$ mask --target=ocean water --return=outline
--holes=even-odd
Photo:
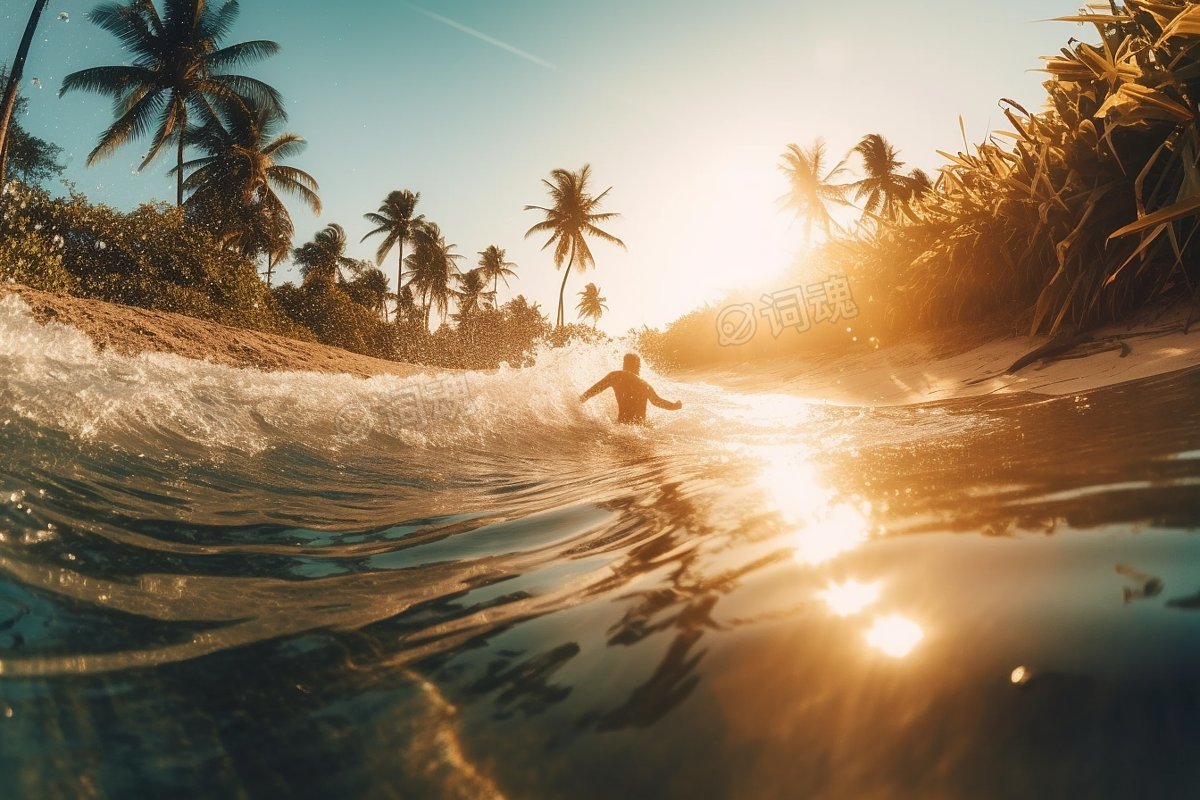
[[[616,426],[609,396],[580,407],[576,395],[620,361],[619,345],[546,351],[530,369],[370,378],[241,370],[165,357],[97,353],[78,331],[37,324],[12,294],[0,301],[0,797],[625,797],[832,798],[1195,797],[1200,776],[1200,371],[1185,372],[1070,397],[994,396],[933,405],[878,408],[832,405],[799,396],[743,393],[647,373],[661,396],[684,401],[681,413],[656,412],[647,428]]]

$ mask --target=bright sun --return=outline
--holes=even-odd
[[[689,264],[688,273],[697,286],[710,294],[746,287],[772,289],[771,280],[777,278],[791,265],[804,247],[802,225],[791,225],[792,214],[777,201],[787,190],[786,178],[775,166],[776,158],[763,158],[762,154],[740,154],[735,151],[729,160],[712,164],[696,175],[686,204],[691,210],[686,216],[687,236],[683,262]]]

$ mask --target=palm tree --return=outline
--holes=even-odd
[[[326,287],[331,287],[342,278],[341,269],[353,269],[353,259],[345,257],[346,237],[344,229],[338,223],[331,223],[316,233],[313,239],[294,251],[294,259],[300,267],[301,274],[306,284],[314,284]]]
[[[267,84],[245,76],[225,73],[226,69],[270,56],[280,49],[276,43],[260,39],[218,48],[240,10],[237,0],[228,0],[218,8],[203,0],[164,0],[161,16],[152,0],[128,0],[124,3],[105,2],[89,12],[89,20],[119,38],[132,57],[132,65],[94,67],[66,75],[59,96],[73,90],[88,90],[113,97],[116,119],[86,159],[89,166],[129,141],[154,130],[152,141],[140,168],[149,164],[172,137],[177,143],[177,205],[183,205],[185,133],[190,119],[198,117],[203,125],[219,117],[218,108],[231,108],[250,98],[276,115],[284,116],[280,94]]]
[[[48,0],[35,0],[27,26],[18,47],[0,106],[0,187],[4,184],[7,173],[8,145],[8,134],[20,84],[22,80],[24,65],[37,27]]]
[[[404,260],[409,270],[409,285],[421,293],[424,323],[427,329],[431,310],[436,307],[440,316],[445,315],[452,293],[451,282],[458,273],[457,262],[465,256],[452,252],[457,245],[447,243],[437,223],[423,222],[414,232],[415,251]]]
[[[498,290],[498,280],[503,279],[508,287],[507,276],[516,277],[514,269],[518,264],[505,261],[507,251],[495,245],[491,245],[483,251],[479,252],[480,257],[479,266],[485,282],[489,280],[493,282],[492,298],[494,303]]]
[[[269,257],[278,253],[280,240],[286,238],[287,242],[282,249],[286,254],[293,230],[291,218],[277,191],[297,197],[316,214],[320,213],[319,185],[309,173],[279,162],[303,150],[304,139],[292,133],[274,135],[282,119],[269,108],[248,97],[245,103],[230,109],[226,124],[213,120],[188,132],[187,141],[206,155],[183,164],[190,171],[183,186],[192,192],[184,205],[225,243],[251,257],[266,252]]]
[[[415,215],[415,210],[420,194],[407,190],[397,190],[389,193],[376,212],[365,214],[364,218],[378,226],[363,237],[361,241],[376,235],[383,235],[383,239],[376,251],[376,261],[380,266],[393,246],[398,246],[399,251],[398,260],[397,285],[401,285],[403,269],[405,263],[404,250],[404,242],[411,239],[424,222],[424,215]]]
[[[827,238],[831,235],[831,226],[835,225],[828,204],[848,204],[846,196],[851,186],[834,182],[846,172],[844,160],[827,171],[825,163],[826,156],[824,141],[818,138],[810,148],[804,149],[793,143],[788,145],[786,151],[782,154],[783,162],[779,167],[787,175],[791,191],[782,198],[795,212],[797,218],[801,216],[805,218],[805,239],[810,241],[813,222],[819,223]]]
[[[625,244],[618,238],[599,228],[598,223],[619,217],[617,213],[598,213],[598,208],[612,187],[593,197],[587,190],[587,183],[590,176],[590,165],[585,164],[577,173],[559,168],[551,172],[552,181],[543,179],[552,200],[551,207],[528,205],[523,210],[536,210],[544,213],[545,219],[531,227],[525,234],[526,239],[536,233],[551,233],[550,237],[543,246],[543,250],[554,244],[554,260],[556,268],[561,268],[565,259],[567,266],[560,289],[556,326],[563,326],[565,286],[573,266],[577,264],[582,272],[595,264],[586,236],[590,235],[625,248]]]
[[[345,285],[345,290],[352,300],[387,320],[386,300],[389,296],[389,281],[385,273],[371,262],[353,259],[345,267],[352,277]]]
[[[889,218],[893,215],[895,203],[903,201],[912,194],[911,178],[901,173],[900,168],[905,164],[897,159],[898,151],[879,134],[867,134],[851,151],[861,156],[866,177],[853,184],[856,198],[864,201],[864,213]]]
[[[396,313],[394,318],[397,323],[400,323],[412,319],[417,311],[417,306],[411,285],[405,286],[393,296],[396,304]]]
[[[473,314],[483,309],[489,308],[494,304],[495,294],[486,290],[486,275],[480,267],[456,276],[458,287],[453,293],[457,300],[458,312],[456,319],[460,323],[467,319]]]
[[[601,296],[595,283],[588,283],[583,291],[578,293],[581,299],[577,306],[580,318],[592,320],[593,328],[595,328],[603,313],[608,310],[605,297]]]
[[[904,200],[909,202],[920,199],[933,189],[933,182],[929,175],[923,170],[916,168],[909,173],[908,180],[908,192]]]

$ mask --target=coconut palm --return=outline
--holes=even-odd
[[[0,186],[5,182],[9,146],[8,133],[16,104],[18,91],[23,75],[24,65],[37,27],[48,0],[35,0],[25,31],[19,44],[5,88],[3,99],[0,103]]]
[[[851,151],[861,156],[865,177],[853,184],[856,199],[864,201],[864,213],[891,219],[896,203],[903,201],[912,195],[914,187],[910,176],[902,174],[899,169],[905,164],[897,159],[898,151],[879,134],[872,133],[865,136]]]
[[[538,233],[551,233],[550,237],[543,246],[543,250],[554,244],[554,265],[560,269],[565,261],[567,266],[560,289],[556,325],[560,327],[564,324],[564,292],[572,267],[578,265],[581,272],[596,264],[586,237],[591,236],[625,248],[625,244],[618,238],[601,229],[597,224],[618,217],[617,213],[599,213],[598,208],[612,187],[595,196],[588,193],[587,183],[591,173],[590,165],[586,164],[577,172],[559,168],[551,172],[551,180],[542,179],[553,201],[549,207],[526,205],[523,210],[534,210],[543,212],[545,219],[531,227],[525,234],[526,238]]]
[[[277,191],[299,198],[316,214],[320,214],[319,184],[307,172],[279,162],[303,150],[304,139],[292,133],[275,134],[282,119],[268,108],[247,97],[246,102],[230,109],[226,124],[213,120],[188,132],[186,140],[205,155],[184,164],[185,171],[189,171],[183,186],[191,192],[184,206],[223,242],[251,257],[278,250],[279,240],[286,235],[290,245],[293,222]]]
[[[331,223],[316,233],[313,239],[295,250],[293,256],[300,268],[301,274],[307,284],[317,284],[330,287],[342,279],[342,269],[353,269],[354,261],[344,255],[347,242],[344,229],[338,223]]]
[[[835,224],[829,209],[829,205],[848,205],[847,195],[852,185],[835,183],[846,172],[844,160],[830,168],[826,169],[826,155],[824,141],[818,138],[811,147],[804,149],[794,143],[787,145],[780,168],[789,178],[790,192],[781,199],[794,210],[797,218],[804,216],[806,240],[810,240],[813,223],[818,223],[828,239]]]
[[[580,300],[577,306],[580,318],[592,320],[593,328],[595,328],[603,313],[608,310],[605,297],[601,296],[595,283],[588,283],[583,291],[578,293]]]
[[[108,2],[95,7],[87,16],[94,23],[119,38],[132,57],[132,65],[94,67],[72,73],[65,78],[59,95],[74,90],[93,91],[113,98],[116,118],[87,158],[89,165],[111,154],[122,145],[153,130],[152,142],[141,164],[142,169],[156,157],[165,143],[173,138],[177,145],[177,204],[183,205],[185,132],[191,119],[203,125],[219,117],[220,108],[231,108],[250,98],[280,117],[284,114],[279,93],[267,84],[245,76],[225,73],[227,69],[272,55],[280,49],[274,41],[258,40],[218,48],[240,10],[237,0],[228,0],[217,8],[204,0],[163,0],[161,16],[152,0],[129,0],[124,3]]]
[[[491,308],[495,301],[495,293],[486,290],[487,277],[482,268],[477,268],[456,276],[458,287],[453,293],[457,301],[458,310],[457,319],[460,323],[481,310]]]
[[[389,281],[385,273],[371,262],[353,259],[345,267],[351,278],[345,283],[345,290],[352,300],[387,320],[386,299],[391,296],[389,292]]]
[[[280,203],[278,207],[267,207],[260,209],[244,218],[245,239],[240,243],[246,248],[245,252],[251,252],[266,255],[267,263],[265,274],[266,283],[270,288],[275,267],[290,255],[294,228],[286,208]]]
[[[396,190],[390,192],[376,212],[365,214],[364,218],[377,226],[363,237],[361,241],[365,242],[370,236],[382,235],[383,239],[376,251],[376,262],[381,266],[387,254],[394,245],[398,247],[398,259],[397,286],[401,285],[403,269],[405,263],[404,242],[411,239],[424,222],[424,215],[415,215],[415,208],[421,194],[407,190]]]
[[[508,287],[507,276],[517,276],[513,268],[518,266],[514,263],[505,261],[507,251],[495,245],[491,245],[483,251],[479,252],[480,257],[479,266],[485,283],[490,280],[493,284],[493,289],[491,293],[493,305],[498,291],[498,280],[503,279]]]
[[[445,315],[452,292],[451,284],[458,272],[457,262],[465,256],[452,252],[457,245],[447,243],[437,223],[423,222],[414,232],[414,252],[404,259],[409,270],[408,284],[421,294],[424,322],[427,329],[431,310],[435,307],[440,315]]]
[[[398,323],[413,319],[416,315],[417,311],[417,305],[411,285],[406,285],[392,296],[396,307],[396,311],[394,319]]]

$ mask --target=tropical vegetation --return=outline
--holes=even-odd
[[[564,323],[564,293],[572,267],[578,265],[581,272],[596,264],[588,242],[588,236],[625,248],[624,242],[600,228],[599,224],[617,218],[620,214],[598,210],[611,187],[596,195],[592,195],[587,188],[592,168],[586,163],[581,169],[575,172],[560,168],[551,171],[551,179],[542,181],[551,198],[551,206],[526,205],[525,210],[541,211],[545,218],[528,229],[526,238],[538,234],[551,234],[541,249],[546,249],[554,245],[553,257],[556,268],[561,268],[565,260],[566,266],[559,294],[556,327],[562,327]]]
[[[580,319],[590,319],[594,329],[604,312],[608,310],[607,299],[601,295],[595,283],[590,282],[586,285],[584,290],[578,293],[580,298],[577,308]]]
[[[88,157],[88,164],[110,155],[126,143],[150,133],[151,141],[140,168],[150,164],[170,140],[177,144],[177,206],[184,202],[184,154],[189,123],[205,126],[221,119],[224,113],[250,101],[273,116],[285,115],[278,91],[261,81],[226,70],[275,54],[280,47],[273,41],[259,40],[219,47],[240,11],[238,0],[228,0],[219,6],[200,0],[162,0],[162,13],[152,0],[130,0],[124,3],[102,3],[87,15],[92,22],[119,39],[132,58],[129,64],[95,67],[74,72],[64,77],[60,94],[76,91],[91,91],[113,98],[117,118],[103,133]]]
[[[1153,304],[1181,298],[1200,300],[1200,53],[1200,4],[1178,0],[1130,0],[1092,5],[1058,20],[1091,27],[1093,43],[1074,38],[1060,53],[1044,58],[1046,101],[1042,111],[1031,111],[1008,99],[1001,102],[1008,125],[976,145],[946,154],[933,182],[921,173],[902,174],[897,152],[877,133],[866,137],[851,151],[861,157],[866,175],[859,181],[841,180],[844,163],[826,169],[823,149],[788,146],[783,163],[791,181],[790,204],[808,227],[818,225],[828,236],[796,276],[837,273],[848,276],[864,313],[846,335],[831,326],[823,334],[755,343],[752,351],[791,352],[800,347],[868,342],[918,329],[997,320],[1023,332],[1050,334],[1084,330]],[[717,306],[685,317],[652,343],[668,357],[690,360],[748,356],[746,349],[716,347]],[[864,202],[862,222],[836,235],[833,214],[851,195]],[[691,342],[704,331],[705,347]]]
[[[91,203],[77,193],[55,199],[36,185],[58,173],[60,149],[23,131],[15,119],[0,128],[13,182],[0,198],[0,277],[46,288],[193,314],[233,324],[310,338],[389,358],[467,365],[519,364],[539,341],[559,343],[591,334],[608,307],[595,282],[578,292],[577,312],[593,326],[565,323],[565,293],[572,273],[595,267],[594,242],[625,246],[608,228],[619,215],[602,209],[611,189],[593,192],[591,167],[553,169],[542,182],[549,201],[523,207],[541,216],[524,234],[540,238],[562,276],[553,330],[537,306],[519,296],[500,302],[518,268],[498,244],[483,248],[473,269],[437,223],[417,211],[421,194],[408,188],[392,190],[365,220],[372,226],[361,239],[377,239],[374,264],[348,256],[348,232],[333,221],[299,245],[286,199],[321,213],[316,178],[293,164],[304,142],[298,134],[285,132],[282,99],[270,85],[232,70],[278,52],[270,40],[224,45],[239,9],[237,0],[129,0],[98,5],[88,17],[125,45],[128,63],[82,70],[66,77],[62,92],[89,90],[113,97],[115,117],[88,158],[91,163],[134,139],[149,138],[144,165],[170,144],[175,146],[176,208],[149,204],[127,213]],[[1077,41],[1046,59],[1046,104],[1037,112],[1003,100],[1007,127],[956,153],[944,153],[933,176],[905,164],[898,149],[879,132],[863,136],[838,160],[822,142],[785,145],[779,165],[789,184],[782,203],[803,223],[806,237],[820,234],[795,284],[836,273],[849,277],[862,316],[803,340],[847,347],[923,328],[1001,319],[1037,334],[1084,329],[1161,300],[1200,294],[1200,4],[1176,0],[1130,0],[1088,7],[1061,20],[1092,28],[1094,41]],[[646,342],[662,353],[679,355],[686,336],[714,347],[717,307],[695,312]],[[299,285],[271,286],[276,265],[290,257],[303,277]],[[26,102],[9,79],[2,113]],[[14,60],[16,78],[32,38]],[[761,352],[792,348],[782,338]],[[382,268],[395,249],[395,273]],[[34,0],[31,27],[44,6]]]

